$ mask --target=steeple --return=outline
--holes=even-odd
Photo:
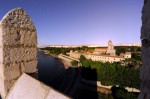
[[[111,45],[113,45],[111,40],[108,41],[108,46]]]
[[[116,52],[114,48],[113,44],[111,40],[108,41],[108,45],[107,52],[106,53],[114,56]]]

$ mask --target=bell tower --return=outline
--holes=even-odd
[[[113,44],[111,40],[108,41],[108,46],[106,54],[108,54],[114,56],[116,55],[116,52],[114,48]]]

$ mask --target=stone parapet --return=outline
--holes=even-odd
[[[69,97],[65,96],[59,92],[49,87],[42,83],[31,77],[26,74],[22,74],[21,78],[20,76],[18,80],[11,89],[9,93],[6,98],[7,99],[70,99]],[[27,85],[29,86],[26,86]]]
[[[21,8],[17,8],[10,11],[6,14],[0,22],[0,93],[3,99],[4,98],[5,98],[10,89],[16,80],[24,73],[33,73],[37,72],[37,36],[36,29],[32,21],[25,11]]]

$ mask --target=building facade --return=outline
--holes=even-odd
[[[116,50],[114,48],[113,44],[111,40],[109,40],[108,43],[108,47],[106,48],[107,47],[103,48],[95,48],[94,52],[92,53],[83,53],[79,52],[75,51],[77,52],[70,51],[69,55],[71,55],[69,56],[75,58],[79,59],[81,55],[83,55],[87,58],[85,59],[90,59],[94,61],[108,62],[113,63],[114,62],[118,62],[126,59],[127,58],[131,58],[131,52],[127,52],[122,54],[119,56],[116,55]]]
[[[95,61],[108,62],[113,63],[114,62],[118,62],[124,60],[126,58],[119,56],[115,56],[105,55],[101,55],[91,54],[89,55],[91,60]]]
[[[95,51],[92,53],[97,54],[102,54],[100,55],[104,54],[103,55],[105,54],[113,56],[117,55],[116,54],[116,50],[114,48],[113,44],[111,40],[109,40],[108,43],[108,47],[99,48],[95,48]]]

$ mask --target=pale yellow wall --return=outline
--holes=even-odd
[[[108,56],[98,55],[86,54],[82,54],[88,59],[90,59],[94,61],[98,61],[107,62],[112,62],[110,63],[114,62],[118,62],[122,60],[124,60],[124,58],[123,57],[113,56]],[[81,53],[72,52],[71,54],[70,52],[70,57],[71,57],[79,59],[81,54]]]

